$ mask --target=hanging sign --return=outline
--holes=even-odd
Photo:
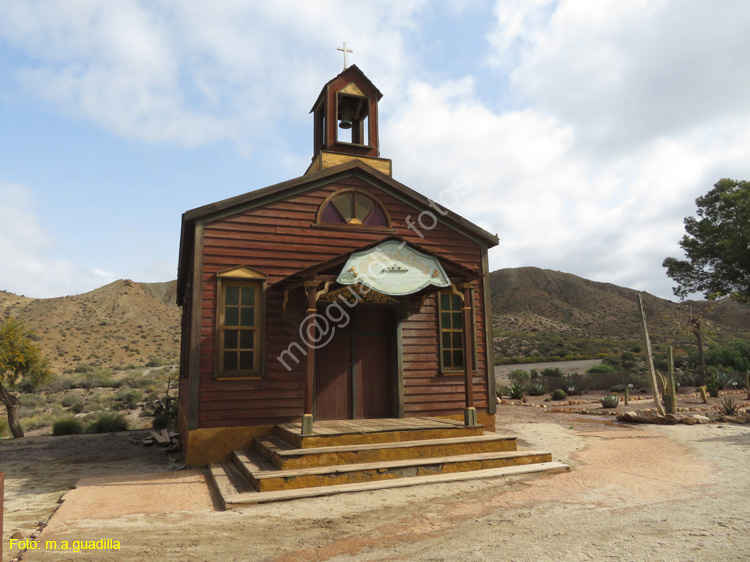
[[[352,253],[338,277],[337,282],[345,285],[362,284],[384,295],[399,296],[413,294],[430,285],[442,288],[450,286],[449,278],[436,258],[420,252],[403,242],[388,240],[366,251]]]

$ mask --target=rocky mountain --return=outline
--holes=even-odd
[[[72,372],[83,363],[107,368],[178,362],[180,335],[180,310],[176,305],[176,281],[161,283],[138,283],[128,280],[119,280],[96,290],[78,295],[46,299],[34,299],[0,291],[0,319],[17,315],[36,331],[39,344],[57,373]],[[490,273],[496,357],[506,362],[532,357],[543,358],[590,358],[602,353],[615,353],[641,344],[640,326],[636,303],[637,291],[610,284],[591,281],[570,274],[530,267],[500,270]],[[686,320],[691,310],[705,313],[716,329],[719,340],[750,337],[750,308],[728,300],[710,305],[704,302],[679,304],[643,293],[652,340],[657,345],[664,343],[689,345],[693,340],[677,330],[675,325]]]
[[[54,371],[60,373],[72,371],[82,363],[106,367],[113,367],[178,361],[180,334],[180,311],[176,304],[176,281],[161,283],[137,283],[130,280],[119,280],[85,294],[55,298],[33,299],[0,291],[0,318],[20,317],[36,332],[39,345],[50,360]]]
[[[531,267],[500,269],[490,274],[496,349],[497,355],[525,357],[537,355],[548,357],[559,357],[616,352],[623,350],[632,342],[634,347],[642,342],[641,327],[637,304],[638,291],[610,284],[591,281],[571,274]],[[709,303],[704,301],[676,303],[642,292],[652,342],[678,346],[692,344],[692,337],[678,327],[684,325],[690,315],[703,314],[709,321],[719,341],[750,337],[750,307],[741,305],[731,300]]]

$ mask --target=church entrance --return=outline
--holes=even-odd
[[[395,309],[391,306],[370,306],[362,304],[348,310],[351,317],[349,324],[342,329],[338,329],[329,343],[316,351],[316,370],[315,391],[317,420],[384,418],[393,417],[394,405],[392,400],[395,369]]]

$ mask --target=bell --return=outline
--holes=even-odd
[[[352,128],[352,124],[351,117],[348,113],[342,113],[341,116],[339,127],[342,129],[350,129]]]

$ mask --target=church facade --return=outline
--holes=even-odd
[[[189,211],[183,214],[178,277],[178,303],[182,308],[182,333],[179,423],[187,463],[196,466],[225,459],[233,450],[248,447],[254,438],[271,433],[277,423],[301,422],[303,435],[313,435],[318,420],[402,419],[419,416],[450,418],[494,430],[495,403],[487,248],[497,245],[498,238],[392,178],[391,161],[380,157],[378,127],[379,91],[357,67],[352,65],[325,85],[312,109],[314,117],[314,157],[303,176]]]

